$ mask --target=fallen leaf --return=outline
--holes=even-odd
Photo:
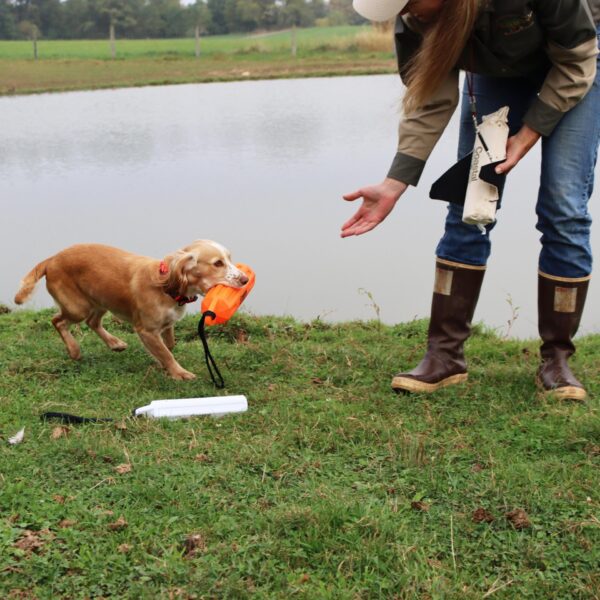
[[[125,464],[121,464],[116,467],[115,466],[115,471],[120,474],[125,474],[131,472],[132,468],[132,467],[131,463],[123,463]]]
[[[473,511],[472,518],[472,522],[479,523],[484,522],[489,523],[494,522],[495,518],[492,513],[485,509],[481,507]]]
[[[54,428],[51,434],[51,439],[55,440],[68,435],[70,431],[70,428],[64,425],[61,425]]]
[[[210,460],[207,454],[200,453],[202,454],[197,454],[194,459],[195,461],[202,462],[207,462]]]
[[[518,508],[505,514],[506,517],[515,529],[519,530],[531,527],[531,523],[527,514],[523,509]]]
[[[310,576],[309,575],[305,573],[299,579],[298,583],[303,584],[303,583],[307,583],[310,580]]]
[[[127,553],[131,551],[132,547],[130,544],[124,543],[120,545],[119,545],[117,549],[119,553],[123,553],[123,554]]]
[[[121,530],[127,527],[128,523],[127,522],[123,516],[120,516],[115,522],[111,523],[108,524],[108,528],[113,531]]]
[[[237,342],[242,344],[247,343],[249,337],[247,332],[243,329],[239,329],[236,334],[236,340]]]
[[[600,456],[600,445],[590,444],[588,444],[584,449],[584,451],[592,457],[599,456]]]
[[[48,529],[39,531],[25,530],[24,529],[22,537],[17,540],[14,544],[14,547],[20,549],[29,554],[36,552],[37,553],[43,547],[45,542],[54,538],[54,536]]]
[[[127,426],[124,420],[120,420],[122,421],[115,422],[114,427],[118,430],[127,430]]]
[[[69,528],[76,524],[76,520],[64,519],[59,522],[58,526],[61,528]]]
[[[52,498],[56,503],[60,504],[64,504],[65,502],[65,497],[57,494],[58,495],[53,495]]]
[[[411,503],[411,507],[415,510],[426,512],[429,511],[429,506],[427,503],[420,501],[414,501],[412,502]]]
[[[25,427],[24,427],[13,436],[8,439],[8,443],[11,445],[15,445],[20,444],[23,440],[24,439]]]

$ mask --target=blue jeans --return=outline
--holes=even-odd
[[[540,231],[542,247],[539,258],[539,269],[548,275],[571,278],[585,277],[592,273],[592,255],[590,241],[591,218],[587,206],[593,190],[594,172],[600,139],[600,56],[596,79],[588,94],[573,109],[566,113],[549,137],[542,139],[541,178],[536,208],[537,220],[536,228]],[[506,105],[510,106],[509,117],[510,135],[514,135],[521,127],[524,114],[543,82],[543,76],[529,79],[505,79],[474,75],[473,82],[479,116],[491,113]],[[488,225],[484,236],[476,226],[462,223],[462,206],[449,203],[444,234],[437,247],[436,254],[439,258],[471,265],[486,265],[491,249],[490,234],[496,223]],[[472,150],[474,143],[474,129],[469,109],[469,100],[465,84],[462,101],[458,157],[462,158]]]

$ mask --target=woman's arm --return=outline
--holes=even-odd
[[[596,31],[592,18],[585,1],[579,0],[544,0],[537,3],[536,14],[546,37],[546,52],[552,64],[538,95],[524,117],[524,123],[545,137],[550,135],[564,114],[576,105],[586,94],[593,84],[596,74],[598,49]]]

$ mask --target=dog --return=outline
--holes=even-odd
[[[198,240],[160,260],[133,254],[120,249],[98,244],[81,244],[72,246],[39,263],[24,278],[14,300],[16,304],[23,304],[31,295],[37,282],[45,275],[47,288],[60,310],[51,320],[66,346],[69,356],[76,361],[81,357],[80,347],[70,331],[70,325],[84,321],[95,332],[111,350],[118,352],[126,349],[128,344],[103,329],[102,319],[107,311],[132,324],[144,346],[174,380],[192,380],[196,376],[179,365],[171,352],[175,344],[174,324],[184,316],[185,304],[196,300],[198,294],[204,295],[215,285],[222,284],[240,288],[248,282],[248,277],[232,263],[229,251],[220,244],[210,240]]]

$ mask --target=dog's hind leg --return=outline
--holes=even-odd
[[[81,350],[79,345],[69,330],[71,324],[79,321],[74,321],[65,316],[62,311],[52,318],[52,323],[61,337],[67,348],[68,353],[71,358],[78,361],[81,357]]]
[[[127,343],[106,331],[102,325],[102,319],[106,312],[106,311],[99,309],[94,309],[85,320],[87,324],[105,343],[111,350],[119,352],[125,350],[127,347]]]
[[[71,324],[79,323],[85,319],[93,309],[88,299],[83,296],[75,284],[71,281],[65,278],[61,279],[60,278],[51,276],[47,273],[46,280],[47,289],[57,304],[60,312],[52,318],[52,322],[57,331],[65,344],[69,355],[73,359],[78,361],[81,357],[81,350],[78,343],[69,330]]]

